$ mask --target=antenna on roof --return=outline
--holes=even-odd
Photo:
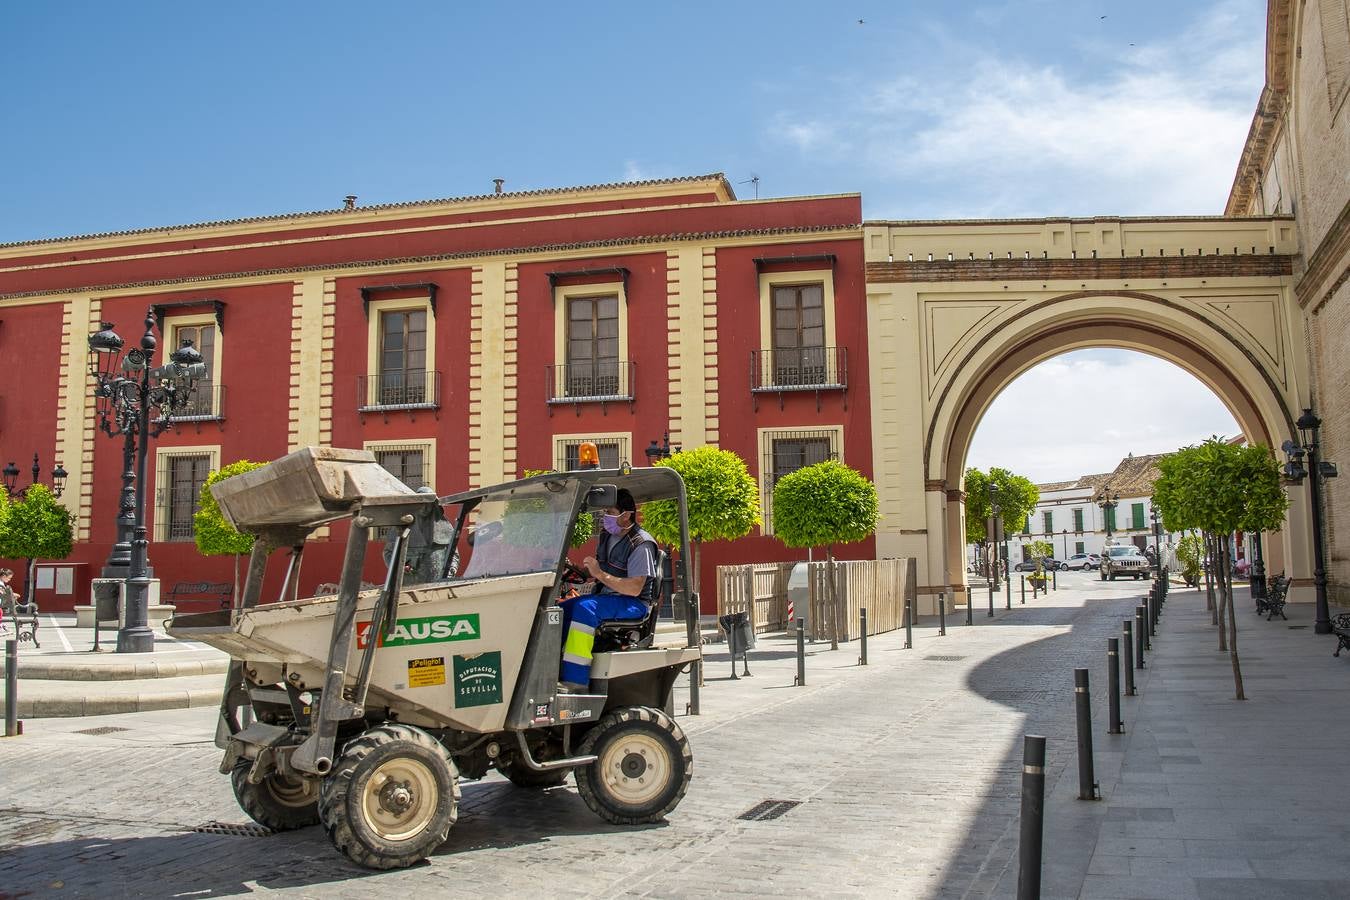
[[[754,189],[755,199],[758,199],[759,193],[759,185],[760,179],[757,174],[751,173],[751,178],[745,181],[739,182],[736,184],[741,185],[749,183],[754,185]]]

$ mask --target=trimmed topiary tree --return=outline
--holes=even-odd
[[[988,492],[991,484],[997,486],[1000,514],[1006,530],[1010,528],[1015,531],[1025,523],[1039,501],[1039,489],[1027,478],[998,467],[992,467],[987,474],[975,468],[968,469],[962,482],[965,495],[966,543],[987,547],[994,537],[988,533],[988,520],[992,514]]]
[[[773,529],[775,536],[788,546],[799,548],[824,547],[826,551],[832,607],[832,645],[837,649],[839,632],[837,591],[834,576],[833,545],[862,541],[873,533],[879,520],[878,502],[875,486],[859,472],[837,461],[829,460],[799,469],[779,479],[773,491]]]
[[[210,473],[201,489],[198,510],[194,516],[194,538],[197,549],[203,555],[234,555],[234,605],[238,606],[240,557],[251,551],[255,538],[252,534],[239,532],[225,520],[219,506],[210,490],[211,486],[233,476],[260,468],[266,464],[247,460],[239,460]]]
[[[0,514],[0,557],[25,560],[25,603],[33,602],[35,561],[39,559],[65,559],[73,550],[73,531],[71,514],[56,498],[47,486],[37,483],[27,488],[22,499],[16,502],[9,502],[4,512]]]
[[[699,556],[700,546],[703,541],[733,540],[744,536],[761,523],[758,487],[744,461],[732,451],[707,446],[676,453],[654,464],[674,469],[684,480],[687,500],[689,534],[693,558],[690,562],[694,586],[700,586]],[[680,541],[678,509],[673,499],[643,503],[641,524],[656,540],[667,545],[678,546]]]

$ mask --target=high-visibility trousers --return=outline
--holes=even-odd
[[[639,598],[616,594],[588,594],[560,601],[563,612],[564,642],[561,669],[561,681],[584,686],[589,684],[593,653],[595,629],[601,622],[643,618],[648,614],[648,606]]]

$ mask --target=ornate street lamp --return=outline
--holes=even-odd
[[[28,489],[16,487],[20,471],[14,461],[10,461],[0,472],[3,476],[3,485],[7,496],[11,498],[24,495]],[[68,472],[58,463],[51,472],[52,483],[51,487],[53,496],[58,498],[62,496],[65,482],[68,477]],[[31,468],[32,478],[30,486],[39,482],[41,469],[40,465],[39,454],[35,452],[33,456],[33,463]]]
[[[1323,480],[1338,476],[1336,464],[1318,458],[1320,421],[1311,408],[1305,408],[1295,424],[1299,432],[1300,441],[1286,440],[1282,446],[1287,458],[1284,473],[1289,483],[1298,484],[1308,477],[1313,521],[1314,581],[1316,605],[1314,629],[1317,634],[1330,634],[1332,630],[1327,599],[1323,540],[1323,526],[1321,502]]]
[[[678,453],[681,448],[677,445],[672,447],[669,440],[669,434],[668,431],[664,433],[662,444],[658,444],[654,438],[644,452],[647,458],[649,466],[653,466],[658,461],[669,457],[674,453]]]
[[[1150,501],[1150,514],[1154,539],[1154,544],[1156,575],[1160,579],[1165,577],[1163,562],[1162,546],[1161,541],[1160,518],[1156,507]]]
[[[992,558],[990,572],[990,586],[991,592],[997,591],[1000,585],[998,568],[999,558],[999,546],[1000,518],[1001,508],[999,498],[999,489],[997,484],[990,482],[987,487],[992,521],[989,539],[992,550]]]
[[[117,527],[117,541],[102,572],[105,578],[123,578],[126,582],[126,607],[123,627],[118,631],[117,652],[152,652],[154,635],[148,626],[148,595],[153,572],[149,565],[144,509],[148,442],[171,426],[173,416],[189,409],[197,382],[207,376],[202,356],[187,339],[164,366],[153,367],[156,317],[152,306],[145,319],[146,330],[138,347],[122,352],[124,341],[106,321],[100,331],[88,337],[89,371],[95,382],[96,411],[100,429],[111,437],[123,436],[123,483]]]
[[[1119,498],[1118,493],[1113,491],[1108,484],[1102,490],[1097,504],[1102,511],[1104,525],[1106,536],[1104,546],[1109,546],[1111,542],[1114,513]]]

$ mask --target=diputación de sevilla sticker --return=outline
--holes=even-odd
[[[442,685],[446,684],[446,669],[444,656],[426,658],[410,659],[407,664],[408,688]]]

